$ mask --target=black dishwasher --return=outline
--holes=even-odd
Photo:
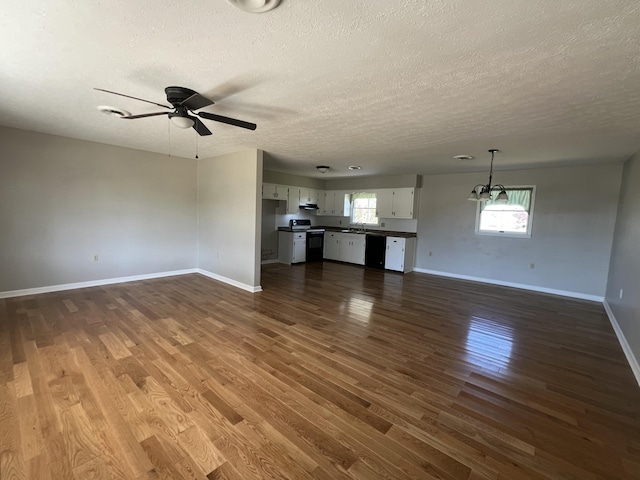
[[[369,267],[383,269],[385,268],[386,238],[384,235],[370,234],[366,234],[365,266]]]

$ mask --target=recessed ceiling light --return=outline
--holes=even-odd
[[[131,113],[125,110],[119,109],[114,107],[106,106],[99,106],[97,107],[100,112],[104,114],[121,118],[124,117],[129,116],[132,114]]]
[[[472,160],[474,157],[470,155],[466,155],[462,154],[464,155],[457,155],[453,157],[453,159],[460,160]]]
[[[231,4],[247,12],[252,13],[263,13],[271,10],[275,8],[280,4],[280,0],[226,0]]]
[[[353,171],[354,170],[361,170],[362,167],[361,166],[353,165],[351,166],[349,166],[348,169]]]

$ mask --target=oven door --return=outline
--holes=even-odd
[[[323,249],[324,233],[320,232],[314,233],[307,232],[306,255],[306,262],[319,261],[323,261]]]

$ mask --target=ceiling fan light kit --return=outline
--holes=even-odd
[[[188,116],[170,115],[171,122],[177,127],[183,129],[192,128],[196,121]]]
[[[213,101],[188,88],[175,86],[165,88],[166,99],[173,107],[167,105],[95,87],[95,90],[124,97],[152,104],[169,110],[137,115],[132,115],[127,111],[104,106],[98,107],[101,112],[129,120],[158,116],[167,115],[175,126],[182,129],[193,128],[201,137],[213,134],[198,117],[251,130],[258,128],[256,124],[232,118],[205,112],[195,112],[200,109],[214,104]]]
[[[280,4],[280,0],[227,0],[230,4],[235,6],[247,12],[252,13],[264,13],[274,9]]]
[[[491,194],[493,190],[501,190],[494,201],[503,204],[508,202],[508,196],[505,187],[501,184],[491,185],[492,179],[492,173],[494,157],[495,153],[500,150],[495,149],[488,150],[491,154],[491,163],[488,183],[485,185],[479,184],[474,187],[467,199],[470,201],[486,201],[492,199]]]

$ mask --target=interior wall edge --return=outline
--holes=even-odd
[[[609,304],[605,298],[603,304],[606,313],[618,340],[639,386],[640,386],[640,364],[634,354],[621,328],[618,323],[616,318]]]
[[[252,293],[262,292],[262,288],[260,285],[256,286],[252,286],[221,275],[216,274],[212,272],[202,269],[196,269],[198,273],[210,278],[216,280]]]

